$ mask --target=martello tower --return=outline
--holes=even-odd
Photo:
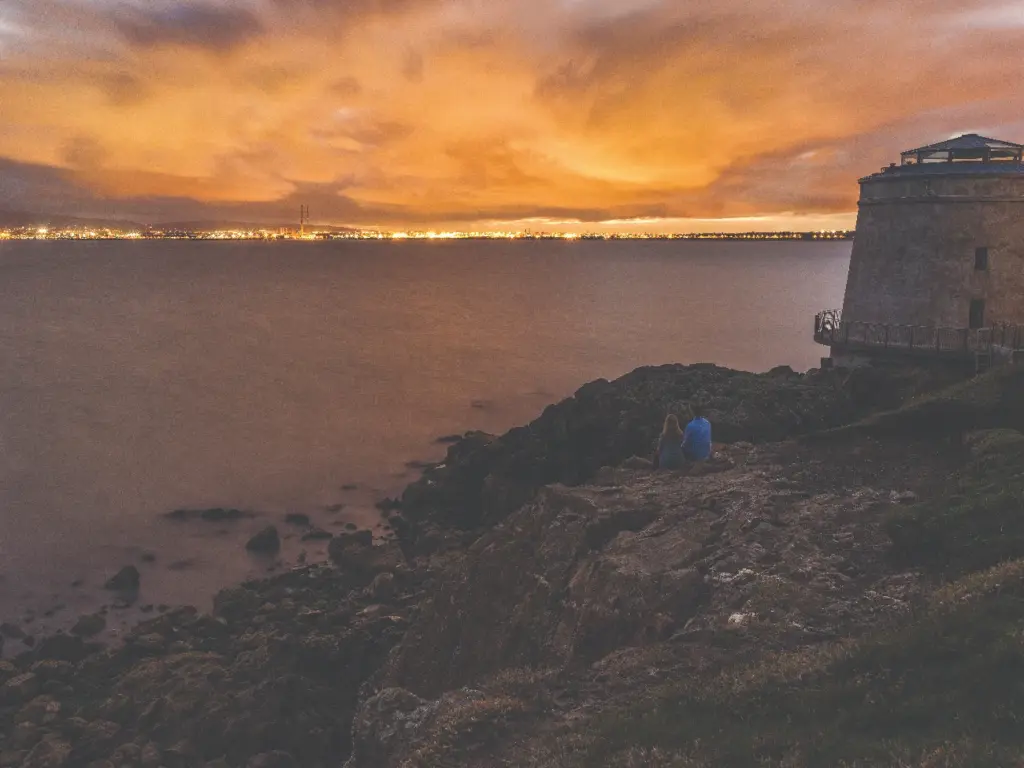
[[[1024,346],[1017,327],[1024,324],[1024,145],[969,134],[902,153],[900,162],[862,179],[855,238],[842,311],[820,313],[815,324],[816,339],[833,347],[832,357],[854,352],[911,351],[918,353],[976,353],[980,345]]]

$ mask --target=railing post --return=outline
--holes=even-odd
[[[888,350],[889,344],[889,325],[884,325],[884,348]]]
[[[914,332],[915,326],[911,325],[910,324],[909,349],[913,351],[914,345]]]

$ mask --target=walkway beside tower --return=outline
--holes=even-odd
[[[841,309],[822,311],[815,316],[814,340],[841,353],[895,354],[928,357],[976,359],[980,356],[990,358],[986,362],[1024,360],[1024,326],[1005,324],[990,328],[946,327],[843,321]]]

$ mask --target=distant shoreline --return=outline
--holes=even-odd
[[[44,227],[20,227],[13,229],[0,229],[0,241],[32,241],[77,240],[100,241],[120,240],[233,241],[289,242],[358,241],[442,241],[459,240],[482,241],[559,241],[586,240],[590,241],[647,240],[791,241],[796,242],[853,241],[854,231],[770,232],[662,234],[533,233],[465,233],[347,232],[275,233],[268,230],[250,231],[232,230],[135,232],[109,232],[98,233],[73,229],[50,230]]]

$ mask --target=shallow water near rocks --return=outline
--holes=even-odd
[[[143,606],[184,603],[207,609],[217,588],[325,554],[325,541],[302,541],[303,528],[285,523],[285,513],[305,513],[314,525],[335,533],[349,523],[372,527],[380,521],[373,504],[418,476],[420,462],[439,461],[447,447],[436,438],[477,428],[497,433],[529,420],[594,377],[614,378],[644,364],[711,362],[755,372],[785,363],[801,370],[815,365],[824,351],[810,339],[814,312],[841,303],[851,245],[842,243],[584,242],[497,243],[206,243],[172,242],[0,243],[0,617],[36,635],[72,625],[78,616],[115,602],[102,583],[123,565],[135,564],[141,572],[141,592],[132,607],[108,609],[108,634],[137,619]],[[176,508],[237,507],[257,514],[236,520],[167,520],[162,515]],[[277,558],[248,553],[245,540],[270,523],[284,538]]]

